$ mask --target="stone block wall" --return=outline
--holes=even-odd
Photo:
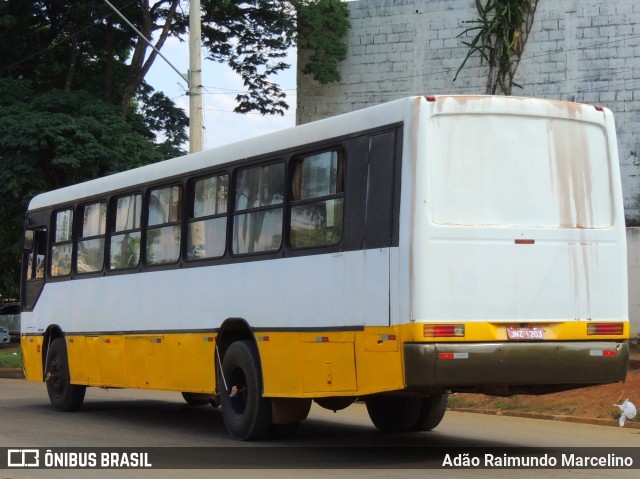
[[[487,68],[476,58],[471,58],[455,82],[454,77],[467,52],[462,41],[471,39],[469,35],[459,36],[469,25],[465,23],[477,17],[475,0],[362,0],[349,2],[352,27],[349,37],[349,55],[341,66],[342,82],[321,86],[306,75],[298,75],[297,122],[303,123],[412,95],[441,94],[485,94]],[[640,192],[640,167],[634,163],[640,159],[640,0],[540,0],[531,33],[515,80],[522,88],[515,88],[512,94],[582,102],[606,106],[615,113],[618,135],[619,157],[622,170],[626,215],[630,221],[640,217],[636,199]],[[304,65],[305,54],[303,50],[299,55],[298,65]]]

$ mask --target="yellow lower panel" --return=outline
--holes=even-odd
[[[256,338],[258,342],[264,379],[265,395],[273,397],[306,397],[355,396],[403,388],[403,377],[399,328],[381,328],[368,328],[363,331],[353,332],[284,333],[278,332],[259,333]]]
[[[161,335],[154,334],[144,335],[67,336],[68,359],[73,383],[93,386],[138,388],[210,393],[214,391],[215,383],[214,352],[214,335],[185,333]]]
[[[43,337],[33,336],[21,336],[21,344],[24,372],[27,380],[39,381],[43,381],[43,370],[42,355]]]

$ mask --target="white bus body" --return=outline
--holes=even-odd
[[[625,230],[614,121],[609,110],[578,104],[527,98],[438,96],[409,98],[39,195],[32,200],[27,217],[27,231],[46,231],[44,278],[25,278],[22,319],[22,342],[28,379],[42,380],[47,376],[46,351],[53,339],[65,337],[71,385],[158,388],[197,394],[220,394],[222,381],[219,364],[235,342],[253,343],[260,365],[260,396],[271,400],[274,424],[296,421],[281,419],[284,398],[307,404],[311,398],[333,408],[345,398],[378,398],[381,393],[423,396],[422,411],[435,408],[435,396],[453,390],[503,394],[550,391],[625,380],[629,335]],[[187,261],[183,244],[181,259],[159,268],[144,263],[125,273],[108,269],[109,229],[105,234],[105,266],[89,276],[73,268],[66,278],[51,278],[51,249],[55,212],[67,208],[79,218],[82,206],[98,200],[108,204],[108,226],[114,198],[133,191],[147,199],[151,187],[174,184],[184,188],[184,218],[189,217],[188,195],[194,178],[224,170],[232,186],[243,167],[282,161],[287,172],[281,231],[272,238],[282,242],[270,255],[235,254],[233,186],[230,190],[225,255],[206,264]],[[293,163],[300,155],[325,149],[340,150],[345,158],[344,219],[329,218],[326,222],[344,221],[341,240],[325,249],[299,250],[290,245],[291,183]],[[386,429],[398,419],[383,411],[396,406],[371,402],[370,412],[378,428]],[[38,260],[32,244],[24,262]],[[261,434],[233,432],[235,438],[257,437]],[[403,429],[416,429],[416,419]],[[78,239],[73,245],[76,262]]]

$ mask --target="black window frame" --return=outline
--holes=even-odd
[[[74,249],[73,272],[82,276],[95,274],[104,272],[106,263],[106,256],[108,221],[109,214],[108,209],[109,205],[107,199],[101,198],[94,201],[81,204],[76,208],[77,218],[77,223],[76,234],[74,234]],[[98,239],[102,239],[102,259],[100,268],[88,271],[82,271],[78,268],[79,264],[80,250],[80,243],[91,241]],[[84,216],[86,208],[94,205],[104,205],[103,229],[103,233],[89,236],[83,236]]]
[[[235,168],[231,177],[230,188],[231,198],[229,202],[229,218],[227,226],[228,251],[231,258],[244,258],[254,256],[268,256],[281,253],[285,247],[285,233],[287,204],[288,200],[287,189],[287,159],[283,156],[279,156],[275,158],[273,157],[257,162],[241,165]],[[234,250],[236,221],[238,217],[263,212],[273,211],[274,210],[281,210],[280,235],[280,242],[278,248],[255,251],[238,252]],[[241,172],[253,169],[269,167],[270,166],[281,165],[282,187],[282,202],[263,206],[252,206],[248,208],[238,209],[236,205],[238,198],[238,177]]]
[[[291,156],[288,170],[287,189],[287,209],[285,231],[286,229],[287,248],[294,252],[319,249],[324,250],[334,248],[340,245],[343,241],[345,234],[345,216],[347,179],[348,149],[342,145],[331,145],[331,146],[302,153]],[[340,236],[336,241],[329,243],[323,243],[300,245],[294,245],[292,239],[292,211],[297,206],[318,203],[322,203],[337,199],[342,199],[342,212]],[[296,180],[296,175],[297,165],[302,163],[304,160],[322,155],[328,153],[337,153],[338,157],[338,163],[336,171],[336,175],[342,175],[341,181],[337,176],[336,181],[336,193],[331,193],[319,196],[296,199],[294,196],[294,183]],[[341,191],[338,190],[341,185]]]
[[[144,228],[145,198],[144,192],[136,189],[112,196],[109,201],[108,214],[108,222],[107,245],[105,248],[106,266],[107,272],[111,274],[118,274],[124,272],[139,270],[142,264],[144,245]],[[115,237],[133,234],[134,233],[139,233],[138,259],[135,265],[113,268],[112,256],[113,238]],[[133,198],[140,197],[140,208],[137,227],[127,229],[117,230],[117,225],[118,201],[129,197]]]
[[[75,254],[75,249],[74,245],[75,233],[76,209],[72,206],[67,206],[53,210],[50,231],[51,237],[49,249],[49,263],[47,267],[48,274],[51,278],[58,279],[62,279],[71,278],[74,272]],[[69,261],[68,272],[65,274],[54,274],[54,261],[56,257],[55,249],[63,246],[70,246],[71,250]],[[58,215],[59,214],[70,210],[71,214],[69,237],[61,241],[57,241]]]
[[[169,267],[180,263],[183,258],[183,251],[185,223],[185,186],[183,181],[177,180],[172,182],[149,186],[146,190],[143,201],[143,232],[141,242],[141,264],[146,267],[156,268]],[[149,240],[150,232],[168,227],[176,228],[180,235],[177,251],[177,256],[175,260],[158,262],[149,262]],[[175,187],[179,188],[180,194],[179,204],[176,210],[179,216],[175,220],[164,223],[158,223],[150,224],[149,219],[150,219],[151,197],[154,191]]]

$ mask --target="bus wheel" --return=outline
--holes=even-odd
[[[262,381],[259,355],[256,345],[251,341],[235,341],[228,349],[222,361],[222,370],[224,378],[223,389],[225,382],[227,390],[223,390],[220,396],[221,400],[223,418],[227,430],[234,439],[243,440],[254,440],[266,437],[271,431],[272,416],[270,400],[262,396]]]
[[[188,405],[193,406],[208,405],[213,396],[209,394],[199,393],[182,392],[182,395],[185,401]]]
[[[366,399],[366,405],[368,413],[374,425],[382,432],[389,433],[404,432],[411,431],[415,425],[421,411],[422,403],[422,398],[414,397],[388,396],[371,396]]]
[[[445,393],[441,394],[434,394],[427,398],[422,399],[422,404],[418,418],[411,430],[416,431],[428,431],[433,429],[439,425],[443,418],[447,408],[448,394]]]
[[[84,399],[86,387],[78,385],[72,385],[70,381],[66,343],[63,338],[58,338],[52,341],[48,350],[45,368],[46,374],[45,378],[48,393],[51,403],[56,410],[63,411],[74,411],[80,409]]]

